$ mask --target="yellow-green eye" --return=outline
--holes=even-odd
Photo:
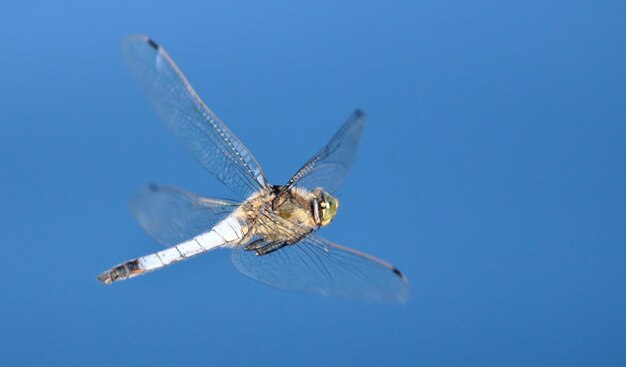
[[[339,202],[336,198],[325,192],[322,195],[324,201],[320,202],[321,220],[321,226],[324,226],[330,223],[334,217],[337,213],[337,210],[339,206]]]

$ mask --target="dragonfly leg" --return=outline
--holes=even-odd
[[[255,251],[263,247],[266,242],[262,239],[257,239],[244,246],[244,250],[247,251]]]
[[[257,249],[256,251],[256,255],[258,256],[262,256],[270,253],[280,249],[281,248],[289,244],[285,242],[270,242],[270,243]]]
[[[262,256],[270,253],[280,249],[285,246],[297,244],[296,243],[303,239],[306,235],[301,236],[285,241],[266,242],[266,244],[260,247],[257,243],[255,246],[256,254],[258,256]],[[256,243],[257,241],[252,242]]]

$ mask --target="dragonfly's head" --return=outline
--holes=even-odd
[[[335,216],[337,212],[339,205],[339,201],[334,197],[327,192],[321,189],[317,189],[315,192],[315,199],[313,204],[314,206],[313,210],[317,221],[320,226],[324,226],[330,223]]]

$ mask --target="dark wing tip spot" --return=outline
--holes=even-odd
[[[404,279],[404,276],[402,272],[398,269],[394,267],[392,270],[394,274],[395,274],[399,277],[403,279]]]
[[[153,40],[149,38],[148,39],[147,41],[150,46],[151,46],[156,50],[160,49],[159,48],[159,45]]]
[[[153,192],[159,191],[159,189],[157,185],[153,183],[148,185],[149,190]]]

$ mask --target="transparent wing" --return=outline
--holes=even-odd
[[[168,246],[176,245],[208,230],[231,213],[239,206],[238,202],[228,200],[204,198],[188,192],[174,188],[163,186],[150,185],[142,190],[129,204],[131,211],[143,229],[158,242]]]
[[[139,83],[143,91],[154,106],[167,127],[190,154],[243,200],[267,185],[267,181],[256,159],[230,130],[201,100],[184,76],[166,52],[152,40],[144,36],[132,36],[124,41],[123,46],[126,60],[132,73]]]
[[[298,242],[258,257],[255,251],[247,251],[244,246],[236,248],[232,253],[231,260],[236,269],[247,277],[273,287],[285,290],[312,293],[349,299],[386,303],[404,303],[408,297],[409,289],[408,281],[404,274],[391,264],[367,254],[330,242],[314,234],[308,234]],[[290,225],[280,224],[280,218],[271,218],[273,231],[279,231],[278,225],[284,233],[291,232]]]
[[[286,191],[294,185],[310,189],[320,187],[331,193],[335,192],[345,180],[352,165],[355,159],[357,149],[363,129],[365,125],[366,115],[363,110],[356,110],[327,144],[298,171],[283,188],[282,192]]]

